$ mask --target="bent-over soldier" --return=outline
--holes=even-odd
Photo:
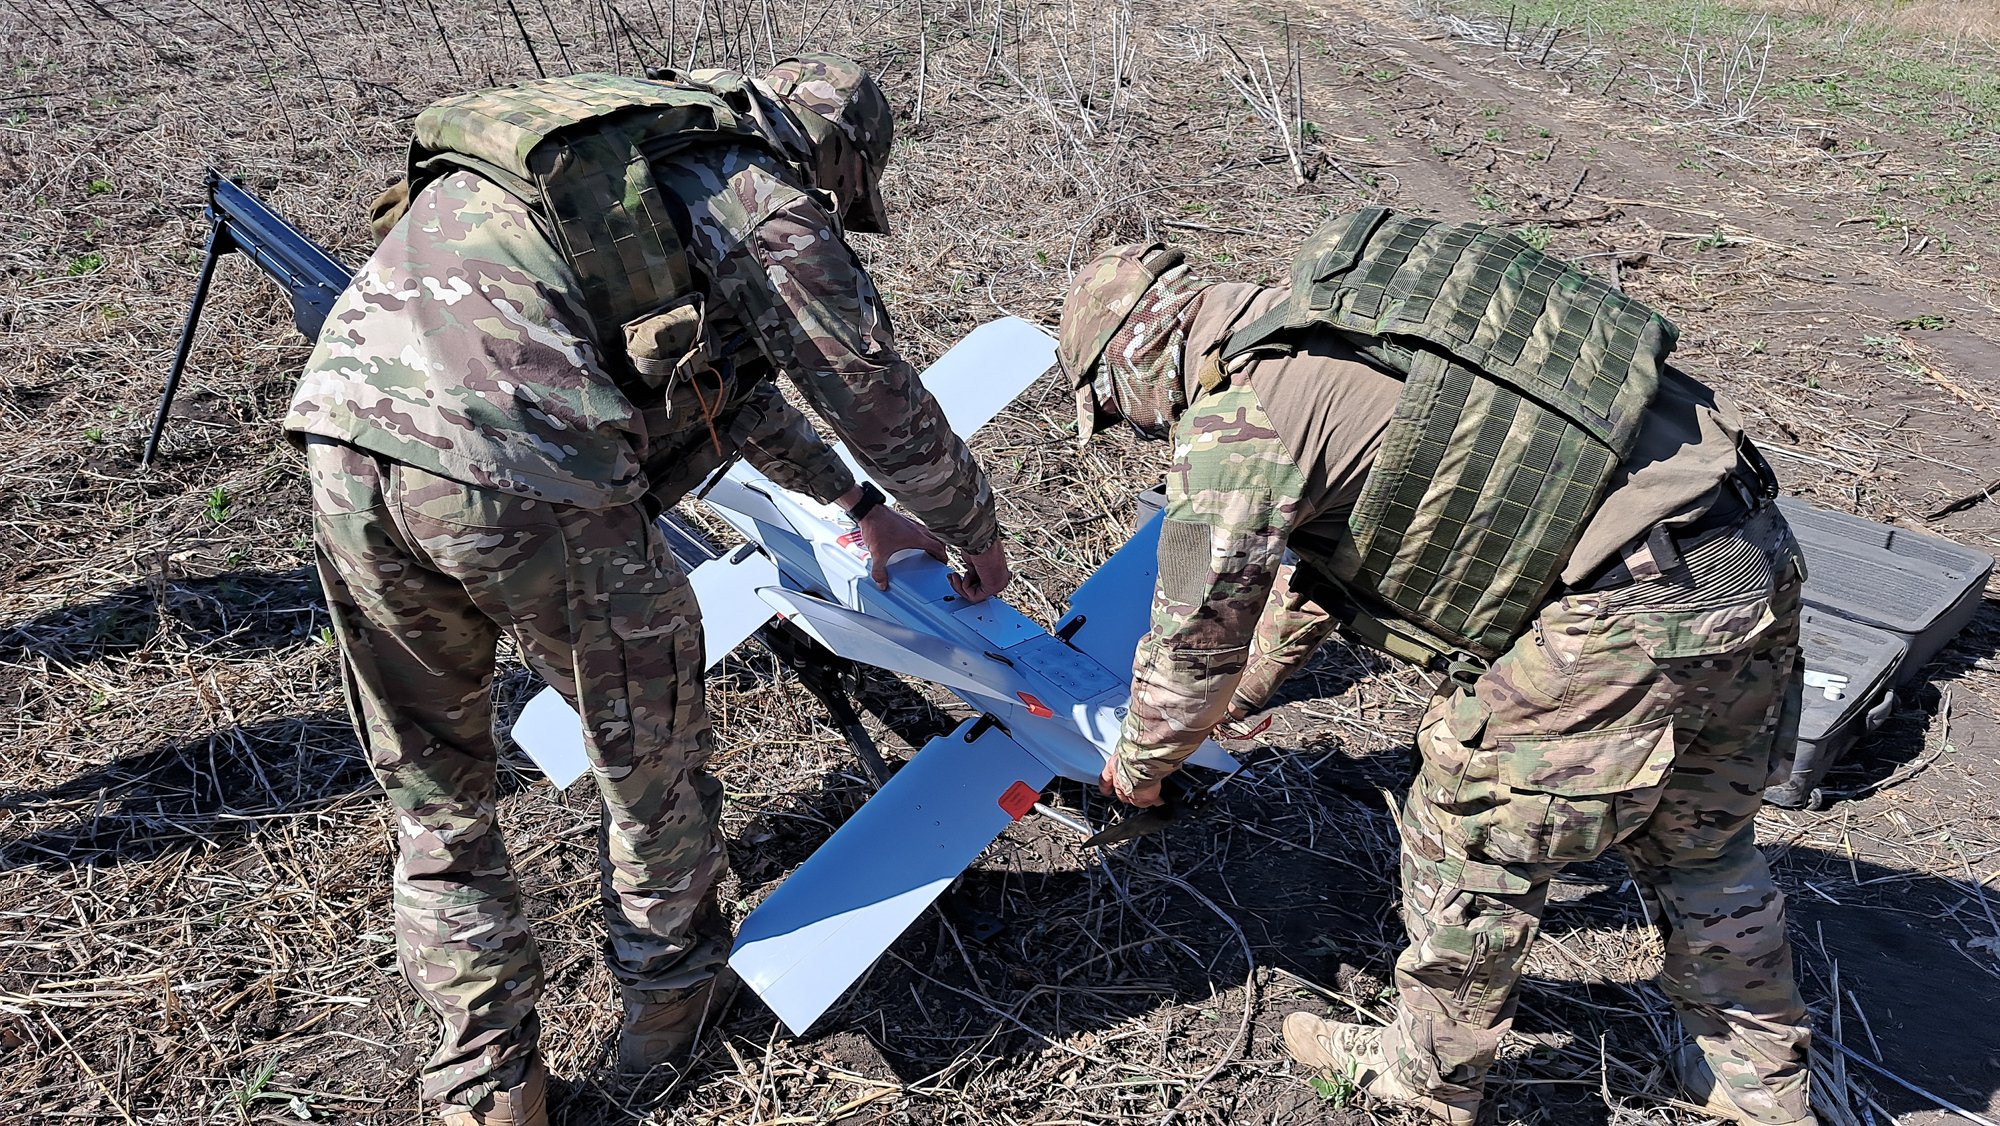
[[[1554,873],[1613,849],[1627,862],[1666,938],[1665,988],[1692,1039],[1679,1063],[1694,1101],[1736,1122],[1807,1124],[1807,1016],[1794,980],[1782,898],[1753,839],[1762,790],[1789,768],[1798,707],[1799,553],[1773,502],[1775,484],[1730,403],[1668,362],[1674,327],[1633,300],[1493,227],[1445,224],[1374,209],[1330,220],[1298,255],[1290,288],[1196,281],[1177,253],[1157,244],[1114,249],[1081,270],[1062,312],[1060,360],[1078,395],[1080,440],[1119,420],[1172,446],[1151,628],[1137,652],[1131,708],[1103,786],[1136,806],[1158,803],[1161,784],[1219,724],[1247,725],[1332,628],[1447,673],[1415,736],[1423,763],[1401,809],[1403,915],[1410,942],[1396,963],[1397,1015],[1382,1030],[1294,1012],[1283,1028],[1292,1055],[1450,1123],[1473,1122]]]
[[[496,752],[488,692],[502,635],[581,713],[592,777],[602,796],[601,870],[609,965],[623,988],[620,1065],[641,1072],[683,1052],[716,1002],[730,937],[713,895],[724,862],[696,600],[654,522],[658,512],[740,454],[787,487],[842,506],[856,519],[881,583],[897,550],[958,548],[969,567],[953,584],[975,601],[1009,582],[988,480],[898,351],[880,295],[843,233],[885,229],[878,180],[891,147],[892,115],[880,88],[851,60],[808,54],[754,79],[716,71],[644,81],[602,74],[547,80],[445,100],[418,117],[408,180],[377,203],[378,248],[333,309],[285,423],[304,442],[314,498],[319,569],[342,650],[349,701],[371,766],[396,810],[394,909],[400,958],[408,980],[442,1024],[442,1043],[422,1071],[422,1095],[451,1123],[545,1123],[535,1012],[542,971],[495,815]],[[930,530],[897,513],[852,475],[772,382],[780,371],[845,440],[860,464]]]

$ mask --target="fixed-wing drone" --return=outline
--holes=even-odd
[[[914,551],[892,560],[890,588],[877,590],[855,526],[836,510],[785,490],[741,460],[700,496],[746,543],[691,570],[711,666],[776,614],[840,657],[942,685],[979,713],[926,745],[743,921],[729,964],[796,1034],[810,1026],[1011,822],[1026,814],[1055,776],[1095,783],[1116,741],[1125,713],[1134,651],[1148,624],[1160,519],[1154,517],[1077,590],[1069,611],[1050,632],[998,598],[971,605],[954,595],[945,565]],[[922,375],[956,431],[967,438],[1054,363],[1054,341],[1027,321],[1009,317],[977,328]],[[512,737],[552,778],[564,783],[585,769],[580,722],[563,698],[547,688],[525,708]],[[1236,763],[1211,741],[1192,761],[1229,772]]]
[[[929,742],[744,921],[729,963],[795,1034],[805,1032],[1005,828],[1037,805],[1041,789],[1057,777],[1095,783],[1123,724],[1135,648],[1148,627],[1160,521],[1157,513],[1076,592],[1068,613],[1049,631],[997,598],[969,605],[952,592],[946,566],[915,550],[890,563],[891,588],[877,590],[859,534],[843,513],[782,488],[741,460],[699,494],[702,502],[741,534],[745,542],[717,556],[665,517],[663,526],[701,605],[708,668],[777,616],[785,621],[780,657],[806,675],[844,658],[949,688],[978,714]],[[297,328],[310,339],[350,277],[342,265],[243,188],[211,171],[207,179],[209,246],[142,460],[156,453],[218,259],[239,250],[290,292]],[[968,438],[1054,364],[1055,341],[1028,321],[1007,317],[974,331],[922,375],[956,433]],[[522,711],[512,737],[558,786],[570,784],[588,768],[580,718],[558,694],[546,688]],[[851,705],[818,687],[858,752],[874,756]],[[1196,764],[1233,773],[1236,762],[1211,741],[1190,760]],[[791,645],[801,633],[829,652]],[[1122,834],[1116,829],[1092,837],[1103,843]],[[1144,814],[1120,824],[1137,832]]]

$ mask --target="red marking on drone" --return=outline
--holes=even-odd
[[[1033,715],[1044,718],[1052,718],[1054,713],[1049,707],[1032,694],[1025,692],[1016,692],[1017,697],[1028,709]]]
[[[1019,820],[1028,813],[1038,800],[1040,792],[1023,781],[1017,781],[999,798],[998,805],[1015,820]]]

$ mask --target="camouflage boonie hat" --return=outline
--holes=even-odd
[[[1058,359],[1061,370],[1070,381],[1078,403],[1078,444],[1123,418],[1141,422],[1123,408],[1153,397],[1128,386],[1122,396],[1115,365],[1102,362],[1115,336],[1119,335],[1149,292],[1164,279],[1183,281],[1187,275],[1183,253],[1157,243],[1121,245],[1098,256],[1079,271],[1064,302],[1059,331]]]
[[[879,184],[894,139],[893,113],[886,97],[867,70],[853,60],[830,54],[805,54],[786,59],[759,77],[759,81],[795,110],[817,149],[829,143],[836,129],[853,159],[827,167],[824,150],[817,152],[821,190],[829,191],[847,207],[842,220],[848,229],[870,233],[887,233],[887,215]]]

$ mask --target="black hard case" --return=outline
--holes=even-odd
[[[1818,785],[1830,768],[1895,709],[1897,685],[1911,682],[1976,614],[1994,561],[1991,555],[1939,537],[1813,507],[1795,499],[1783,497],[1778,504],[1806,556],[1802,653],[1808,672],[1846,677],[1846,686],[1834,689],[1809,685],[1805,690],[1795,759],[1790,778],[1766,791],[1767,801],[1786,807],[1816,806],[1823,800]]]

